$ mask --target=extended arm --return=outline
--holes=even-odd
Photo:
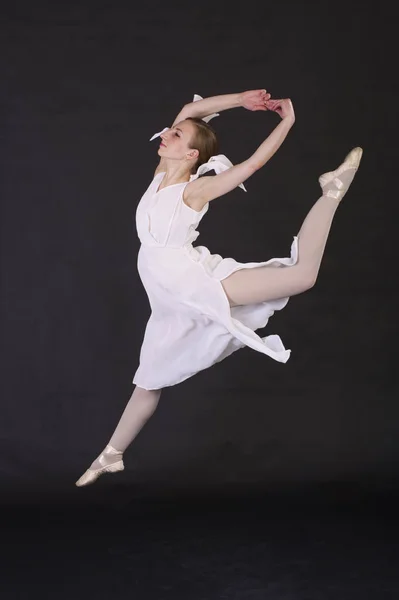
[[[253,90],[244,92],[214,96],[189,103],[184,106],[174,121],[173,125],[189,117],[203,118],[214,113],[238,107],[243,107],[249,110],[267,110],[266,103],[271,97],[264,88],[263,90]]]
[[[242,107],[252,111],[264,110],[268,110],[267,103],[270,99],[270,94],[264,89],[259,90],[253,90],[237,93],[214,96],[191,102],[185,105],[176,117],[172,125],[173,126],[185,119],[191,117],[203,118],[217,112],[221,112],[228,109]],[[155,171],[155,175],[165,170],[164,159],[161,158],[159,163]]]
[[[189,183],[186,188],[185,197],[191,204],[202,205],[211,200],[221,196],[236,188],[241,183],[242,183],[260,168],[266,164],[279,148],[285,139],[288,133],[295,121],[295,116],[292,104],[288,98],[283,100],[268,100],[267,105],[268,109],[277,112],[282,119],[278,125],[251,156],[246,160],[219,174],[214,177],[206,177],[197,179]]]

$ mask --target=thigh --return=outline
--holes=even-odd
[[[299,265],[295,265],[291,267],[274,267],[270,266],[241,269],[235,272],[223,280],[221,282],[231,306],[235,306],[258,303],[296,295],[303,292],[311,287],[310,280]]]

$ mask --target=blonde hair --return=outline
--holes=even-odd
[[[210,158],[210,157],[218,154],[218,141],[215,132],[211,126],[200,118],[190,117],[185,120],[191,121],[195,126],[196,130],[190,142],[190,147],[199,151],[198,159],[192,168],[191,172],[195,173],[199,166],[207,162]]]

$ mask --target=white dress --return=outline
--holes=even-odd
[[[275,310],[280,310],[287,304],[289,297],[243,306],[231,307],[223,288],[221,281],[237,270],[268,265],[279,266],[293,266],[297,261],[297,238],[292,242],[290,258],[277,258],[262,262],[241,263],[231,258],[223,258],[217,254],[211,254],[205,246],[192,246],[200,233],[196,230],[202,218],[209,208],[208,202],[199,213],[183,202],[183,191],[188,182],[171,185],[158,191],[165,173],[157,173],[138,204],[136,212],[136,226],[141,245],[138,255],[138,272],[149,299],[151,314],[146,327],[140,354],[140,363],[132,382],[145,389],[158,389],[179,383],[222,360],[240,348],[248,346],[281,362],[287,362],[291,350],[286,350],[279,336],[273,335],[261,338],[254,331],[265,326]]]

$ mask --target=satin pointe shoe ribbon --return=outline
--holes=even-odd
[[[335,185],[337,189],[329,189],[325,195],[329,197],[331,197],[337,200],[339,200],[343,194],[343,190],[342,189],[344,186],[343,182],[338,178],[336,176],[330,183],[334,184]]]
[[[340,201],[349,188],[360,164],[363,152],[362,147],[356,147],[349,152],[344,161],[336,170],[325,173],[319,177],[319,182],[322,188],[324,196],[328,196]]]

